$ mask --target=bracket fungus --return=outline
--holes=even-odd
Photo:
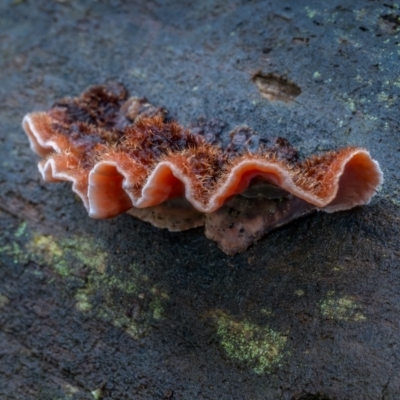
[[[299,161],[297,152],[284,138],[264,139],[247,127],[241,126],[232,131],[230,144],[225,148],[220,145],[218,135],[212,132],[213,125],[202,121],[202,125],[186,128],[166,118],[166,110],[152,106],[145,98],[128,97],[127,91],[121,84],[111,83],[105,85],[89,87],[80,97],[58,100],[49,111],[26,114],[23,120],[23,127],[28,136],[32,150],[43,158],[39,163],[39,170],[44,180],[49,182],[70,181],[74,192],[81,198],[90,216],[94,218],[110,218],[125,212],[159,227],[175,232],[205,225],[205,236],[218,242],[219,247],[227,254],[234,254],[245,250],[254,242],[273,229],[316,210],[331,212],[343,210],[368,203],[383,180],[379,164],[373,160],[366,149],[351,147],[329,152]]]

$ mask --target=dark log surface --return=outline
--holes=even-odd
[[[369,1],[143,1],[1,0],[0,5],[0,375],[0,399],[396,399],[400,397],[399,132],[400,79],[399,58],[400,10],[393,2]],[[367,147],[381,164],[386,182],[369,206],[334,214],[316,213],[272,233],[238,256],[226,256],[197,229],[182,233],[169,233],[125,214],[113,220],[91,220],[68,184],[43,184],[36,168],[37,157],[31,152],[20,124],[25,112],[47,109],[58,98],[78,94],[88,86],[111,79],[123,82],[133,95],[146,96],[154,105],[167,107],[173,117],[187,125],[201,117],[223,121],[225,137],[233,127],[245,123],[265,136],[285,136],[305,155],[349,144]]]

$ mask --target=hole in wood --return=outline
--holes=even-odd
[[[273,73],[266,74],[262,72],[258,72],[251,78],[257,87],[261,95],[271,101],[279,101],[290,102],[294,100],[297,96],[301,94],[301,88],[297,85],[286,78]]]

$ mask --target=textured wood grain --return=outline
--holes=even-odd
[[[337,0],[333,2],[251,1],[161,2],[21,1],[7,0],[0,3],[0,296],[0,398],[10,399],[396,399],[400,391],[399,328],[400,279],[399,258],[399,151],[398,12],[390,3]],[[172,234],[127,215],[99,222],[90,218],[67,184],[43,185],[36,168],[37,158],[32,154],[20,125],[25,112],[46,109],[58,98],[79,93],[89,85],[109,80],[121,79],[131,91],[169,109],[172,115],[188,126],[203,115],[210,125],[227,143],[229,130],[243,123],[266,136],[284,136],[299,149],[302,156],[347,145],[365,146],[380,163],[387,181],[369,206],[331,215],[316,213],[272,233],[239,256],[227,257],[198,230]],[[252,78],[255,74],[278,77],[274,82],[289,82],[302,91],[289,103],[263,97]]]

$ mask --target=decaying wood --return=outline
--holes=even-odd
[[[400,390],[399,332],[400,272],[399,266],[398,131],[398,15],[394,5],[360,0],[349,7],[343,0],[305,4],[294,2],[198,2],[114,2],[112,7],[101,2],[41,1],[3,1],[0,6],[0,160],[0,397],[6,399],[354,399],[396,399]],[[104,221],[91,220],[68,184],[46,185],[41,182],[32,153],[20,125],[24,113],[48,108],[56,99],[78,93],[91,84],[122,78],[131,92],[166,105],[173,115],[188,126],[200,118],[205,135],[228,142],[228,132],[244,122],[262,135],[287,137],[304,155],[348,145],[365,146],[381,164],[387,181],[369,206],[335,214],[315,213],[269,235],[238,256],[227,257],[197,229],[173,234],[127,215]],[[290,102],[280,101],[279,91],[291,94]],[[255,75],[269,78],[257,85],[252,79]],[[296,92],[280,88],[288,82]]]

